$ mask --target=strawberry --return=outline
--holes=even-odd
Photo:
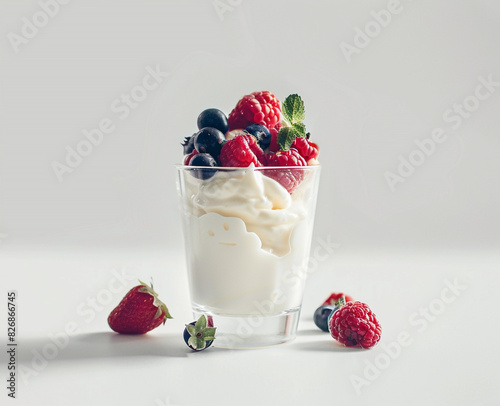
[[[355,301],[354,300],[350,295],[347,295],[341,292],[337,293],[336,292],[332,292],[328,298],[324,301],[322,305],[337,305],[338,302],[341,297],[344,297],[345,302]]]
[[[165,323],[167,318],[172,318],[165,304],[158,299],[158,295],[154,290],[152,284],[150,286],[140,281],[141,284],[131,289],[125,296],[114,310],[110,314],[108,318],[108,323],[111,329],[122,334],[144,334]]]

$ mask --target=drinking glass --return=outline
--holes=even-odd
[[[214,168],[178,165],[177,170],[177,186],[180,202],[188,278],[192,309],[196,319],[203,314],[212,317],[214,325],[217,329],[214,345],[229,348],[251,348],[274,345],[294,339],[296,335],[308,266],[320,172],[320,166],[284,167]]]

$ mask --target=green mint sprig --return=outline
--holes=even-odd
[[[296,94],[292,94],[285,99],[282,105],[282,115],[283,117],[282,126],[278,133],[277,138],[278,144],[282,150],[289,150],[296,137],[306,137],[306,131],[303,121],[305,117],[305,111],[304,104],[300,96]]]

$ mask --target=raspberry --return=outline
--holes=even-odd
[[[269,151],[272,152],[277,152],[281,149],[277,141],[277,137],[279,130],[282,126],[281,122],[278,122],[274,127],[270,129],[271,137],[271,142],[269,147]]]
[[[348,347],[359,347],[367,349],[376,345],[380,339],[381,335],[381,327],[375,315],[367,305],[358,301],[348,302],[337,310],[332,316],[329,322],[329,330],[332,337],[336,340]]]
[[[251,124],[260,124],[265,126],[270,130],[276,126],[281,120],[281,105],[278,99],[273,94],[268,91],[261,91],[259,92],[254,92],[245,96],[238,102],[236,106],[231,112],[228,117],[229,130],[244,128]]]
[[[296,149],[290,149],[285,151],[279,151],[276,153],[271,153],[267,154],[267,166],[306,166],[306,162]]]
[[[336,304],[341,297],[344,297],[346,303],[347,302],[354,301],[354,299],[350,296],[343,293],[342,292],[338,293],[333,292],[323,303],[322,305],[336,305]]]
[[[185,155],[184,160],[184,165],[189,165],[191,160],[194,156],[198,154],[198,151],[195,149],[193,149],[192,152],[187,155]]]
[[[266,166],[307,166],[306,162],[296,149],[291,149],[284,151],[279,151],[275,153],[269,153],[266,157]],[[267,170],[266,175],[278,181],[282,186],[286,188],[291,195],[304,178],[304,174],[302,170],[286,169],[281,170],[275,169],[277,170]]]
[[[226,142],[223,146],[219,156],[219,160],[222,166],[227,167],[247,167],[253,163],[257,167],[263,166],[263,162],[265,161],[265,157],[264,153],[257,143],[256,139],[252,135],[246,134],[241,134]]]
[[[291,148],[297,149],[301,156],[307,161],[311,159],[316,159],[319,154],[319,150],[316,144],[310,142],[307,138],[303,137],[298,137],[292,142]]]

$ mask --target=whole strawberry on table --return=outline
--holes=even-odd
[[[305,115],[304,103],[299,95],[293,94],[287,97],[282,104],[270,91],[259,91],[244,96],[236,105],[227,117],[221,110],[214,108],[205,109],[198,117],[197,124],[199,131],[183,141],[184,165],[203,168],[193,171],[193,175],[202,179],[210,179],[216,172],[218,167],[247,167],[251,165],[258,167],[290,167],[291,170],[269,170],[265,174],[276,180],[292,194],[303,179],[303,172],[292,168],[318,165],[319,148],[315,143],[311,142],[304,123]]]
[[[143,282],[139,281],[140,285],[136,286],[129,291],[114,310],[108,315],[108,323],[111,329],[122,334],[144,334],[156,328],[160,325],[165,323],[167,318],[172,318],[165,304],[158,298],[158,294],[154,291],[152,283],[150,286]]]

